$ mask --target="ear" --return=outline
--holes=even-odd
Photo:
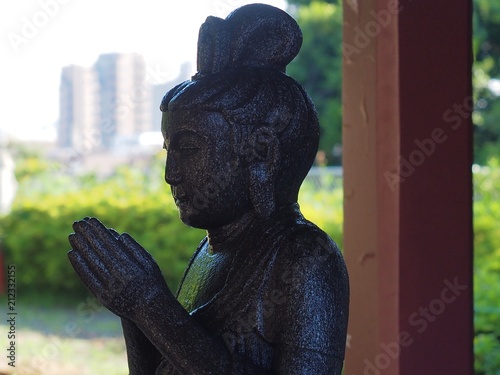
[[[275,185],[276,173],[279,161],[279,149],[277,140],[273,139],[271,142],[267,142],[264,148],[259,149],[259,156],[249,163],[249,188],[250,198],[256,214],[259,218],[266,219],[275,211]]]

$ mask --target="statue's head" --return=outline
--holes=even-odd
[[[296,22],[285,12],[267,5],[255,4],[238,8],[225,19],[209,17],[200,30],[198,46],[198,74],[170,90],[163,99],[160,108],[163,113],[162,128],[167,150],[166,181],[170,184],[184,222],[193,226],[207,229],[224,225],[252,209],[259,217],[267,217],[279,207],[296,202],[299,189],[315,158],[319,139],[319,125],[313,103],[302,87],[293,79],[285,74],[285,68],[298,52],[302,41],[302,34]]]

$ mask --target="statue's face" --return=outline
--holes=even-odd
[[[239,167],[232,150],[230,126],[220,114],[214,112],[194,111],[175,111],[163,113],[162,126],[162,132],[167,155],[165,173],[165,180],[171,186],[172,194],[179,211],[181,220],[186,224],[194,227],[206,229],[215,229],[232,222],[250,210],[251,206],[249,196],[247,172]]]

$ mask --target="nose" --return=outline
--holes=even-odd
[[[168,154],[166,159],[165,174],[165,179],[166,183],[172,186],[174,186],[180,183],[181,181],[181,175],[178,167],[178,163],[175,157],[171,152],[170,154]]]

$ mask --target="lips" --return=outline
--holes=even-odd
[[[188,202],[188,198],[186,194],[177,187],[172,187],[172,194],[176,205],[179,206]]]
[[[188,198],[185,196],[174,196],[175,204],[178,206],[182,205],[188,202]]]
[[[174,192],[173,197],[176,203],[178,202],[180,203],[184,203],[188,201],[188,199],[187,195],[182,193],[176,192]]]

